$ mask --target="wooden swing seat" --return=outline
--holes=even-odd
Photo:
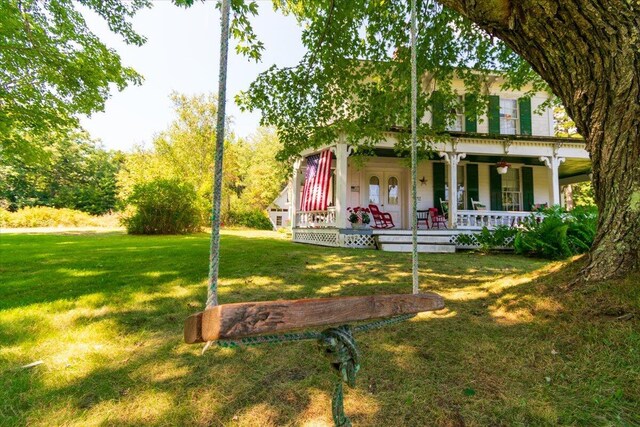
[[[378,295],[365,296],[249,302],[218,305],[191,316],[185,321],[184,334],[185,343],[195,343],[228,339],[236,339],[265,334],[285,333],[295,330],[384,318],[436,310],[444,308],[444,301],[442,297],[434,293]]]

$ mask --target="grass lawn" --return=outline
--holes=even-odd
[[[204,305],[208,254],[208,235],[146,237],[106,233],[73,235],[0,235],[0,425],[50,425],[142,425],[330,425],[330,394],[335,376],[312,342],[233,349],[214,347],[201,356],[201,347],[182,344],[182,321]],[[356,388],[346,390],[345,407],[354,424],[375,426],[416,425],[640,425],[640,277],[578,288],[569,292],[561,288],[578,269],[582,261],[554,263],[515,256],[461,253],[421,255],[421,287],[444,295],[448,308],[357,337],[364,359]],[[275,233],[226,231],[222,237],[220,301],[227,302],[269,299],[410,292],[410,255],[316,247],[290,243]],[[19,368],[38,359],[45,363],[30,369]]]

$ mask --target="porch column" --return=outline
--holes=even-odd
[[[294,228],[297,226],[297,213],[299,209],[300,203],[299,196],[300,198],[300,186],[301,182],[300,171],[300,167],[303,160],[299,159],[294,162],[292,175],[290,181],[290,201],[291,201],[289,210],[290,214],[291,227]]]
[[[552,205],[560,205],[560,193],[559,172],[559,168],[560,164],[564,162],[565,158],[554,155],[552,156],[541,156],[539,159],[550,169],[549,173],[550,183],[550,201]]]
[[[457,207],[458,203],[457,186],[457,167],[461,159],[466,158],[466,153],[460,153],[452,152],[448,153],[442,152],[440,154],[449,165],[449,171],[448,188],[449,186],[448,209],[449,213],[448,220],[448,226],[451,230],[457,228]]]
[[[334,151],[336,157],[335,172],[336,185],[335,186],[336,195],[335,199],[336,219],[336,228],[347,228],[347,178],[348,172],[347,165],[349,153],[348,146],[346,143],[340,142],[336,144]]]

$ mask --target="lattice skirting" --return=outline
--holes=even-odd
[[[340,235],[342,242],[341,246],[355,248],[375,248],[376,244],[374,236],[370,234],[344,234]]]
[[[463,249],[476,249],[480,247],[475,233],[471,232],[461,232],[461,233],[452,235],[449,240],[450,243],[456,244],[456,248]],[[513,249],[513,242],[515,237],[511,236],[506,241],[506,245],[495,249],[500,249],[509,250]]]
[[[336,247],[339,246],[339,235],[338,230],[302,230],[304,231],[295,230],[293,233],[293,241],[295,242],[312,244],[326,246],[332,246]]]

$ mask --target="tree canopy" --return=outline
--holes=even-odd
[[[382,138],[382,133],[394,129],[408,129],[410,125],[410,97],[409,2],[404,0],[377,2],[357,0],[347,2],[305,1],[282,1],[273,2],[283,13],[293,15],[303,28],[302,41],[308,51],[297,66],[282,68],[273,66],[259,76],[237,100],[243,108],[262,111],[262,124],[276,127],[284,145],[283,158],[295,155],[304,148],[317,146],[335,140],[340,133],[345,134],[352,145],[360,145],[361,152]],[[418,117],[429,114],[435,104],[444,105],[447,112],[460,101],[452,89],[452,77],[456,75],[464,80],[467,92],[476,95],[467,97],[465,113],[474,116],[486,108],[488,78],[498,71],[505,74],[505,87],[520,87],[530,83],[535,91],[547,87],[528,64],[503,43],[458,13],[433,1],[418,1],[417,65],[422,93],[418,100]],[[446,120],[434,126],[422,120],[417,127],[422,146],[441,132],[447,124]],[[400,151],[407,141],[401,137]]]
[[[123,65],[119,56],[114,50],[109,48],[88,28],[80,8],[82,6],[98,14],[108,23],[110,30],[119,35],[129,44],[142,45],[146,39],[134,31],[129,20],[140,9],[151,5],[150,0],[55,0],[49,1],[25,0],[3,0],[0,4],[0,147],[7,152],[34,153],[44,148],[34,143],[47,133],[77,127],[77,114],[90,114],[103,109],[112,85],[121,90],[130,84],[139,84],[143,78],[132,69]]]

